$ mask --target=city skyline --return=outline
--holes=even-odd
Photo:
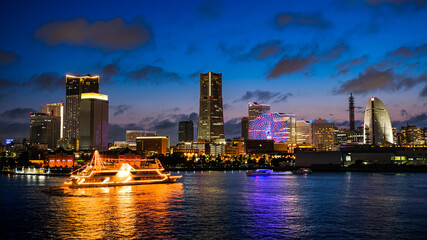
[[[0,106],[1,139],[29,137],[29,112],[37,112],[40,105],[65,101],[65,74],[100,75],[100,92],[110,96],[110,142],[124,139],[126,129],[140,129],[157,131],[159,135],[171,135],[171,140],[178,137],[178,121],[189,120],[198,122],[199,73],[211,71],[223,73],[223,87],[225,138],[240,137],[240,119],[247,115],[246,103],[254,101],[271,105],[271,111],[295,113],[297,119],[329,118],[339,127],[348,127],[347,99],[351,92],[355,98],[355,110],[356,128],[363,120],[364,104],[370,96],[378,96],[388,109],[393,127],[409,124],[426,127],[426,46],[427,37],[422,25],[427,5],[416,1],[365,1],[343,2],[327,1],[321,4],[315,1],[302,6],[297,3],[277,1],[266,4],[213,1],[188,1],[182,5],[171,2],[165,6],[163,1],[157,3],[145,2],[119,6],[109,1],[98,11],[96,2],[88,2],[84,10],[78,3],[58,12],[48,10],[64,7],[63,3],[40,2],[18,11],[19,3],[12,3],[2,10],[0,29],[10,37],[0,39],[0,81],[1,85]],[[89,33],[83,29],[97,30],[104,35],[135,31],[137,38],[126,37],[108,41]],[[58,27],[76,30],[79,36],[60,35]],[[186,12],[176,21],[167,13]],[[155,16],[161,7],[165,17]]]

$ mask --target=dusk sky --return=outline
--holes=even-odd
[[[125,129],[155,130],[160,135],[171,135],[171,144],[177,143],[178,122],[190,118],[197,125],[200,92],[199,73],[211,71],[223,73],[223,90],[225,129],[226,138],[240,136],[240,118],[247,115],[247,103],[253,101],[270,105],[273,112],[295,113],[297,119],[329,118],[339,127],[348,127],[348,98],[351,92],[355,96],[357,125],[360,127],[368,97],[374,95],[383,101],[389,113],[394,127],[411,124],[427,128],[427,0],[422,0],[268,1],[85,1],[3,1],[0,11],[0,140],[7,138],[29,138],[29,112],[40,112],[40,105],[65,101],[65,74],[85,75],[100,75],[100,93],[109,95],[109,137],[111,141],[125,140]]]

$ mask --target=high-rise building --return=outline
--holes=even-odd
[[[63,138],[64,126],[64,103],[62,102],[60,103],[53,103],[51,104],[41,105],[41,113],[43,113],[54,116],[60,117],[60,138]]]
[[[60,119],[62,118],[56,116],[50,115],[43,113],[32,113],[30,117],[30,142],[34,144],[47,144],[50,149],[55,149],[56,147],[57,141],[60,137]]]
[[[179,142],[192,142],[194,139],[194,126],[192,121],[190,120],[188,121],[180,121],[179,124]]]
[[[248,135],[249,127],[249,117],[244,117],[242,118],[241,119],[241,136],[244,140],[249,139],[249,133]]]
[[[215,141],[225,141],[224,132],[223,110],[222,87],[222,73],[217,73],[209,72],[205,74],[203,73],[200,74],[200,107],[199,111],[198,132],[198,140]]]
[[[155,131],[151,131],[137,130],[126,130],[126,142],[129,143],[136,143],[136,138],[138,137],[155,136],[157,135]]]
[[[282,121],[285,122],[286,126],[285,128],[285,132],[287,136],[287,142],[290,142],[295,143],[296,141],[296,123],[295,114],[285,113],[279,113],[280,116]]]
[[[81,98],[79,116],[79,141],[81,150],[108,150],[108,113],[109,107],[108,96],[106,95],[95,93],[82,93]]]
[[[82,93],[99,93],[99,76],[90,76],[89,74],[81,77],[69,75],[66,75],[66,100],[65,123],[65,132],[64,137],[71,139],[79,139],[79,125],[80,117],[79,119],[80,107],[80,99]]]
[[[263,104],[259,104],[256,102],[251,102],[253,103],[248,103],[248,111],[249,121],[251,121],[259,115],[263,113],[271,112],[270,111],[270,105]]]
[[[399,142],[401,145],[421,145],[425,144],[425,142],[423,138],[423,132],[420,128],[415,126],[408,125],[406,126],[401,127],[400,131],[400,135]]]
[[[349,116],[350,130],[353,131],[355,130],[355,124],[354,107],[354,98],[351,92],[351,94],[348,100],[349,100]]]
[[[297,122],[296,120],[296,142],[299,144],[311,144],[311,139],[310,122],[302,120],[298,120]]]
[[[335,140],[334,135],[335,134],[334,125],[330,120],[324,119],[320,119],[320,118],[311,121],[311,126],[312,144],[327,149],[331,149],[334,145]]]
[[[367,104],[365,112],[364,123],[364,143],[371,145],[382,145],[393,144],[393,136],[392,127],[389,115],[382,101],[375,97],[370,97]]]

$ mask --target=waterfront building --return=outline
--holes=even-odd
[[[389,115],[382,101],[375,97],[370,97],[367,104],[365,112],[364,123],[364,143],[371,145],[384,145],[393,144],[393,138],[392,127]]]
[[[331,150],[333,149],[335,140],[334,139],[334,125],[330,120],[324,119],[320,119],[320,118],[311,121],[311,128],[312,144],[319,147],[320,149],[327,150]]]
[[[79,140],[80,150],[108,150],[108,115],[109,107],[108,96],[106,95],[95,93],[82,93],[81,98],[79,116]]]
[[[55,116],[60,117],[60,138],[63,138],[64,128],[64,103],[62,102],[60,103],[53,103],[51,104],[41,105],[41,113],[45,113],[46,114]]]
[[[297,120],[296,123],[296,143],[301,144],[311,144],[311,139],[310,122],[302,120]]]
[[[75,163],[75,156],[73,152],[74,151],[68,151],[61,147],[56,150],[52,152],[49,153],[48,158],[48,163],[49,167],[69,168],[73,167]]]
[[[251,121],[260,115],[260,114],[270,112],[270,105],[264,104],[259,104],[256,102],[251,102],[253,103],[248,103],[248,111],[249,121]]]
[[[400,145],[424,145],[425,141],[423,137],[423,132],[420,128],[415,126],[408,125],[406,126],[401,127],[399,141]]]
[[[167,136],[146,136],[144,137],[137,137],[136,140],[137,147],[136,148],[138,153],[143,155],[150,156],[154,154],[161,154],[166,155],[167,151],[170,147],[170,138]]]
[[[218,156],[218,155],[220,156],[224,154],[225,154],[225,144],[211,143],[209,145],[209,154],[212,156]]]
[[[234,156],[238,156],[246,154],[245,153],[244,142],[243,140],[245,139],[234,139],[230,140],[226,140],[225,149],[225,154],[227,155]]]
[[[190,155],[188,154],[196,155],[200,155],[205,154],[209,152],[209,144],[204,142],[179,142],[175,148],[174,147],[173,153],[181,153],[185,155]]]
[[[245,117],[241,118],[241,137],[244,139],[249,139],[248,130],[249,132],[249,117]]]
[[[31,113],[30,118],[30,141],[32,144],[41,146],[46,144],[48,148],[52,149],[56,148],[57,141],[60,137],[60,122],[61,118],[56,116],[50,115],[43,113]]]
[[[198,133],[198,140],[205,141],[213,141],[220,142],[225,140],[224,133],[223,109],[222,88],[222,73],[217,73],[210,72],[206,73],[200,73],[200,106],[199,110]]]
[[[80,77],[78,76],[66,75],[66,90],[65,125],[65,130],[64,137],[70,139],[79,139],[79,135],[80,117],[79,118],[80,110],[81,94],[86,93],[99,93],[99,76],[91,76],[89,74]]]
[[[194,128],[193,121],[189,120],[190,121],[180,121],[179,124],[179,142],[192,142],[194,139]]]
[[[126,130],[126,142],[131,143],[136,143],[136,138],[138,137],[155,136],[157,135],[155,131],[151,131],[135,130]]]
[[[133,167],[140,167],[141,165],[142,155],[140,154],[136,151],[129,148],[119,148],[115,149],[111,149],[107,151],[100,152],[100,157],[104,160],[102,161],[112,163],[116,164],[119,164],[126,163]]]

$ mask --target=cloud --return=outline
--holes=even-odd
[[[0,79],[0,91],[13,88],[17,87],[21,84],[20,83],[6,79],[2,78],[4,79]]]
[[[108,64],[103,67],[101,73],[102,80],[105,82],[109,82],[111,79],[111,78],[119,75],[119,69],[117,65],[115,64]]]
[[[110,106],[110,108],[113,108],[113,113],[114,111],[113,115],[116,116],[120,115],[124,113],[131,108],[133,107],[131,105],[121,104],[122,105],[114,106]]]
[[[425,44],[420,46],[411,48],[409,47],[403,46],[387,54],[390,57],[400,57],[404,59],[406,59],[414,57],[427,55],[427,44]]]
[[[131,80],[141,82],[146,82],[154,84],[159,84],[165,82],[179,82],[180,78],[178,74],[174,72],[169,72],[162,68],[150,65],[146,65],[136,70],[129,73],[128,76]]]
[[[18,60],[18,56],[15,53],[9,52],[4,51],[0,50],[0,66],[3,65],[7,65],[16,62]]]
[[[241,118],[234,118],[230,120],[225,122],[224,124],[224,128],[225,136],[227,139],[231,139],[236,137],[240,137],[241,135]]]
[[[65,76],[60,76],[58,73],[54,72],[46,72],[48,73],[43,73],[38,75],[34,75],[23,85],[29,85],[35,87],[36,89],[43,90],[48,90],[65,89],[65,83],[66,81]]]
[[[345,128],[349,128],[350,126],[349,121],[347,120],[345,121],[339,122],[337,121],[333,121],[334,125],[337,127]],[[361,126],[363,122],[360,120],[355,120],[355,126],[356,128]]]
[[[345,73],[349,72],[349,71],[352,67],[360,65],[366,62],[368,55],[364,55],[364,56],[356,58],[351,59],[350,61],[344,62],[341,63],[337,65],[337,69],[338,71],[337,75],[345,74]]]
[[[349,49],[347,45],[343,44],[341,44],[333,47],[330,51],[325,53],[323,56],[324,60],[329,61],[336,59],[340,57],[342,53],[343,52]]]
[[[281,41],[279,40],[271,40],[261,43],[256,44],[258,45],[253,46],[251,50],[248,53],[235,57],[238,61],[239,60],[258,59],[259,60],[265,59],[272,56],[276,55],[282,52],[283,52],[283,50],[281,46]]]
[[[423,97],[427,97],[427,83],[420,93],[420,96]]]
[[[197,9],[197,15],[198,15],[200,19],[218,19],[221,15],[223,3],[221,1],[207,0],[201,4]]]
[[[422,82],[427,82],[427,73],[423,73],[423,74],[415,78],[411,77],[405,77],[401,75],[398,75],[393,72],[393,69],[389,69],[382,71],[369,66],[365,68],[364,72],[359,73],[358,77],[349,80],[343,83],[339,88],[340,89],[333,91],[336,93],[364,93],[377,90],[386,90],[393,91],[401,89],[410,89],[415,85]]]
[[[152,32],[150,27],[142,17],[138,17],[126,24],[121,17],[117,17],[107,21],[102,20],[90,23],[85,18],[78,18],[65,21],[60,20],[51,22],[44,25],[37,29],[34,34],[36,39],[50,46],[54,46],[64,44],[74,46],[85,46],[103,49],[104,50],[133,50],[147,43],[152,37]]]
[[[401,117],[410,116],[410,115],[405,109],[401,109],[400,114],[401,112]]]
[[[29,123],[24,123],[5,121],[0,121],[0,139],[12,138],[16,139],[29,138]]]
[[[427,127],[427,113],[425,112],[423,112],[413,116],[409,115],[407,116],[411,116],[406,120],[400,121],[392,121],[392,126],[398,128],[398,129],[403,126],[410,125],[414,125],[418,127],[424,128]]]
[[[318,13],[312,14],[314,13],[293,13],[289,12],[287,13],[281,13],[276,16],[275,20],[275,24],[280,28],[285,28],[292,25],[313,27],[323,29],[330,28],[331,24],[328,20],[324,19],[322,15]]]
[[[267,79],[276,78],[281,76],[281,75],[294,73],[306,68],[306,67],[311,66],[319,62],[320,60],[318,57],[313,54],[305,58],[298,56],[291,58],[287,58],[287,56],[284,56],[273,68],[267,75]]]
[[[27,121],[30,117],[30,113],[32,112],[36,112],[37,111],[32,108],[13,108],[2,113],[0,116],[5,117],[9,119],[17,119],[21,120],[22,119],[27,119]]]
[[[250,101],[263,102],[263,103],[271,101],[278,102],[282,102],[286,101],[289,97],[293,96],[292,93],[286,93],[274,92],[257,90],[255,91],[247,91],[243,96],[233,102]]]

